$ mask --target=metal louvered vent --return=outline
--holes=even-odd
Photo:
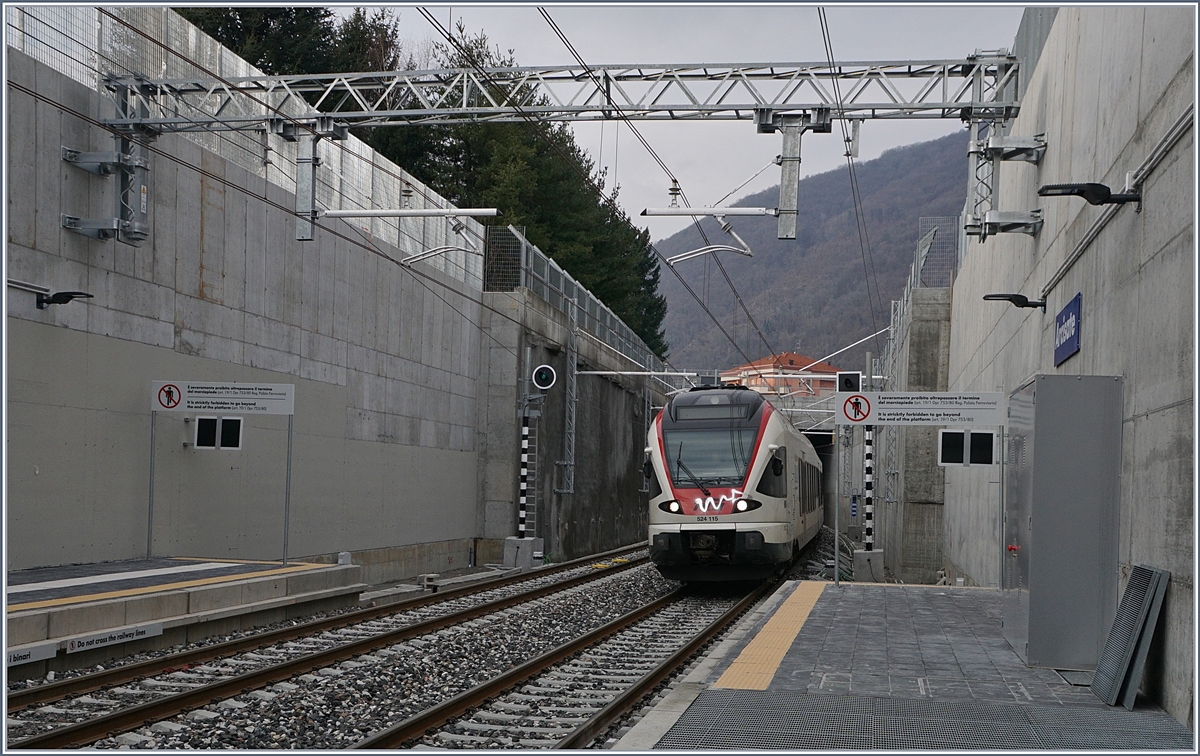
[[[1096,668],[1091,688],[1096,695],[1108,705],[1114,706],[1127,688],[1133,688],[1127,708],[1132,708],[1132,700],[1136,694],[1150,638],[1140,643],[1153,604],[1155,619],[1169,572],[1140,565],[1134,567],[1114,618],[1113,623]],[[1130,681],[1131,664],[1137,649],[1141,650],[1140,659],[1142,663],[1137,665],[1138,680]],[[1153,634],[1153,622],[1149,633]]]

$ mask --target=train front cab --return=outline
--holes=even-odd
[[[664,577],[688,582],[705,581],[761,580],[791,561],[795,547],[798,508],[796,449],[788,450],[784,420],[757,392],[729,389],[713,389],[678,395],[658,417],[650,433],[650,558]]]

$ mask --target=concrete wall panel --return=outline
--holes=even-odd
[[[1193,680],[1179,670],[1194,670],[1192,594],[1194,560],[1193,403],[1195,239],[1193,222],[1195,202],[1194,137],[1188,132],[1143,183],[1143,207],[1122,206],[1048,296],[1046,312],[978,305],[987,291],[1018,291],[1035,298],[1103,212],[1076,198],[1038,198],[1031,190],[1041,183],[1099,181],[1120,192],[1126,176],[1147,157],[1194,98],[1194,7],[1060,8],[1011,133],[1045,133],[1048,145],[1042,166],[1005,165],[998,188],[1004,209],[1043,207],[1046,224],[1036,238],[1006,234],[970,244],[954,286],[950,359],[950,390],[1012,391],[1035,373],[1123,375],[1125,382],[1118,574],[1110,576],[1121,590],[1133,565],[1150,564],[1173,572],[1143,690],[1192,727]],[[999,524],[995,490],[983,471],[948,469],[946,480],[946,558],[950,570],[984,586],[998,579]],[[1081,350],[1058,367],[1053,364],[1054,315],[1077,293],[1082,293]]]

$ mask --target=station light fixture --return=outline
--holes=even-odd
[[[998,293],[988,294],[983,296],[983,300],[996,301],[1008,301],[1013,305],[1020,308],[1030,308],[1039,307],[1044,314],[1046,305],[1045,300],[1035,301],[1031,301],[1025,296],[1020,294]]]
[[[48,305],[57,304],[66,304],[78,298],[93,298],[92,294],[78,291],[65,291],[63,292],[57,292],[48,296],[40,292],[36,294],[36,305],[37,309],[45,309]]]
[[[1140,191],[1135,191],[1131,193],[1113,194],[1107,185],[1096,183],[1067,183],[1065,184],[1053,184],[1041,186],[1038,190],[1038,196],[1080,196],[1092,205],[1120,204],[1141,201]]]

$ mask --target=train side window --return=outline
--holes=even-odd
[[[786,462],[787,456],[785,448],[779,448],[766,466],[755,491],[764,495],[784,499],[787,495],[787,467]]]

